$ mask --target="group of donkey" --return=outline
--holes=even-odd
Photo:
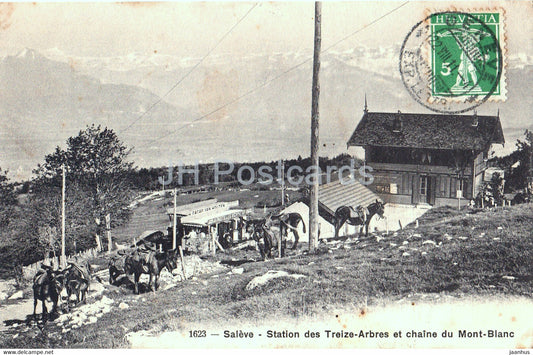
[[[91,279],[91,266],[86,262],[81,264],[77,263],[71,263],[63,270],[55,270],[50,266],[44,264],[34,277],[33,282],[34,307],[33,316],[36,320],[36,310],[38,301],[42,302],[42,320],[46,322],[48,314],[45,301],[54,303],[51,313],[56,315],[62,292],[66,289],[66,310],[69,311],[71,295],[76,295],[76,305],[85,302]],[[177,254],[175,250],[160,252],[147,248],[140,247],[131,249],[120,250],[118,255],[112,258],[109,263],[109,283],[114,285],[121,274],[134,275],[134,285],[135,293],[139,294],[139,279],[141,274],[146,273],[150,275],[149,287],[155,291],[158,287],[158,281],[161,270],[166,267],[170,271],[177,267]]]
[[[291,212],[291,213],[272,214],[265,218],[250,220],[247,226],[247,231],[256,242],[262,257],[265,260],[272,257],[272,250],[280,249],[282,258],[285,254],[285,250],[287,246],[288,232],[291,231],[294,237],[294,242],[291,249],[296,249],[299,240],[298,225],[302,223],[302,231],[306,234],[306,228],[305,223],[302,217],[299,213]],[[368,237],[369,225],[374,215],[377,215],[384,219],[384,203],[376,199],[376,201],[372,203],[367,207],[360,206],[356,207],[348,206],[341,206],[336,209],[333,218],[335,232],[334,237],[337,238],[341,228],[345,223],[355,226],[360,226],[365,229],[365,236]],[[277,224],[280,233],[276,233],[272,227]]]
[[[119,280],[122,275],[133,275],[134,279],[134,288],[135,294],[139,294],[139,281],[141,274],[147,274],[150,276],[148,285],[151,290],[156,291],[159,285],[159,276],[163,268],[167,268],[169,272],[177,268],[177,250],[169,250],[162,252],[156,251],[154,247],[149,245],[144,245],[140,247],[119,250],[117,255],[112,258],[109,263],[109,283],[113,285],[120,284]],[[129,278],[126,277],[126,281],[130,283]]]
[[[69,311],[71,295],[76,294],[76,305],[85,301],[91,278],[91,271],[89,263],[69,263],[68,267],[63,270],[53,270],[50,266],[42,265],[42,269],[35,276],[33,281],[34,307],[33,317],[36,318],[36,309],[38,300],[42,302],[42,320],[46,321],[47,313],[45,301],[49,301],[53,303],[52,313],[57,312],[57,307],[60,300],[62,291],[66,288],[67,298],[66,307]],[[126,279],[130,283],[128,275],[134,275],[134,288],[135,294],[139,294],[139,281],[141,274],[149,274],[150,277],[148,287],[154,291],[158,290],[159,277],[161,270],[166,267],[169,272],[177,268],[177,250],[171,250],[160,252],[148,244],[138,247],[120,250],[109,262],[109,283],[115,286],[122,275],[126,275]],[[289,230],[294,236],[293,250],[297,247],[299,241],[298,226],[302,222],[304,234],[306,230],[305,222],[299,213],[283,213],[276,215],[271,215],[264,219],[248,220],[247,231],[257,243],[262,257],[265,260],[272,257],[272,250],[281,246],[282,257],[284,256]],[[366,207],[359,207],[341,206],[335,212],[334,217],[335,237],[338,237],[339,230],[346,223],[353,225],[359,225],[366,229],[366,236],[368,236],[368,226],[373,216],[377,214],[382,218],[384,217],[384,203],[378,200]],[[279,233],[274,232],[273,226],[278,225]]]
[[[33,282],[34,308],[33,313],[33,318],[36,319],[36,310],[38,301],[42,302],[42,320],[46,322],[47,314],[46,301],[53,302],[52,314],[57,313],[58,304],[61,299],[61,293],[66,289],[66,307],[68,312],[70,307],[70,300],[72,295],[76,294],[76,303],[85,302],[90,283],[90,278],[91,269],[88,263],[69,262],[67,267],[63,270],[54,270],[51,266],[43,264],[34,277]]]

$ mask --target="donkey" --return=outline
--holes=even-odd
[[[264,218],[260,219],[252,220],[248,222],[247,230],[251,235],[256,242],[262,258],[263,260],[267,260],[268,258],[272,258],[272,249],[279,247],[279,243],[281,243],[281,248],[282,256],[284,256],[286,245],[286,240],[283,240],[281,232],[279,236],[270,228],[274,225],[270,215],[268,218]]]
[[[81,302],[85,303],[87,293],[89,288],[90,282],[90,275],[91,269],[89,264],[81,265],[73,262],[69,262],[69,266],[64,270],[65,284],[67,292],[67,311],[69,310],[71,294],[76,294],[76,305]]]
[[[135,294],[139,294],[139,279],[141,274],[149,274],[150,277],[149,282],[149,287],[155,292],[158,288],[159,275],[162,269],[166,267],[169,272],[170,272],[177,267],[177,252],[176,249],[164,252],[157,252],[153,250],[144,251],[138,250],[135,251],[131,254],[126,256],[124,264],[124,270],[127,275],[134,274],[134,284]],[[151,285],[154,280],[154,286]]]
[[[53,306],[51,314],[57,313],[57,307],[61,291],[63,290],[64,284],[64,274],[60,271],[53,271],[51,266],[45,265],[41,265],[42,270],[39,270],[34,277],[33,282],[34,307],[33,314],[33,319],[36,320],[36,312],[37,302],[41,300],[42,306],[42,321],[46,323],[47,315],[46,301],[52,302]]]
[[[289,230],[293,233],[295,239],[293,244],[291,248],[293,250],[297,248],[298,243],[299,239],[298,226],[301,221],[303,228],[303,232],[306,233],[306,228],[305,223],[302,216],[298,213],[294,212],[290,212],[288,213],[283,213],[278,215],[274,215],[270,218],[274,219],[279,220],[280,224],[280,234],[287,239]]]
[[[346,223],[353,225],[361,225],[366,229],[365,236],[368,237],[368,231],[370,222],[374,215],[377,214],[382,218],[384,218],[384,208],[385,204],[376,199],[376,201],[371,204],[366,208],[359,206],[355,209],[351,206],[342,206],[338,208],[335,212],[334,219],[335,233],[335,237],[338,237],[339,229]]]

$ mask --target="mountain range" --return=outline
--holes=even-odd
[[[127,146],[134,147],[133,159],[138,166],[162,166],[170,163],[226,159],[238,161],[271,160],[309,155],[309,122],[311,102],[311,53],[280,53],[268,55],[253,54],[235,59],[230,54],[208,57],[203,61],[199,58],[176,58],[171,56],[134,54],[121,57],[71,57],[55,49],[42,53],[27,49],[17,55],[4,57],[0,63],[0,167],[9,168],[15,179],[28,178],[31,171],[55,147],[92,122],[114,128]],[[398,47],[384,48],[359,47],[343,53],[329,52],[322,54],[320,112],[321,155],[332,155],[346,151],[346,142],[361,117],[365,94],[371,111],[428,112],[410,98],[401,81],[397,68]],[[495,114],[499,110],[507,143],[501,153],[509,151],[526,128],[533,129],[533,103],[526,89],[533,78],[532,57],[517,55],[507,60],[507,101],[503,103],[488,102],[477,109],[480,114]]]

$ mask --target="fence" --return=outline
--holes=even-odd
[[[23,266],[23,277],[28,280],[33,278],[36,273],[40,268],[42,263],[44,263],[55,267],[56,269],[59,264],[59,257],[54,257],[52,258],[46,258],[42,260],[27,266]],[[66,256],[67,263],[72,260],[77,259],[85,259],[95,257],[98,255],[98,248],[94,248],[86,250],[73,255]]]

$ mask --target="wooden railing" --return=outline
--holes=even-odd
[[[383,171],[395,171],[408,172],[425,173],[429,173],[448,174],[453,175],[457,174],[456,169],[446,166],[421,165],[407,164],[381,163],[367,162],[367,166],[371,166],[374,170]],[[472,174],[472,167],[466,167],[464,173],[466,175]]]

